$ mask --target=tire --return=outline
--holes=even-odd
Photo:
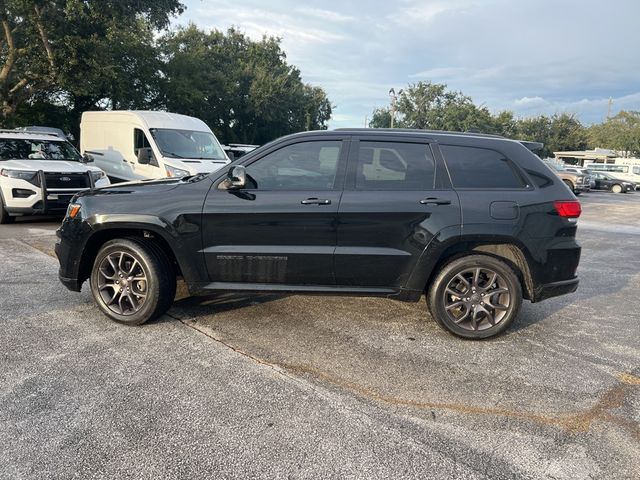
[[[176,276],[172,266],[163,251],[152,243],[132,238],[114,239],[104,244],[96,256],[90,278],[90,285],[93,296],[100,309],[111,319],[127,325],[140,325],[165,313],[172,305],[176,292]]]
[[[512,268],[502,260],[487,255],[471,254],[454,260],[444,265],[437,274],[427,293],[428,306],[433,319],[446,331],[460,337],[470,339],[482,339],[500,334],[508,328],[519,312],[522,301],[522,288],[519,280]],[[460,292],[459,297],[448,292]],[[495,305],[501,308],[491,308]]]
[[[614,184],[613,186],[612,184],[611,191],[614,193],[618,194],[623,192],[623,190],[622,186],[618,184]]]
[[[0,224],[11,224],[15,222],[15,217],[10,216],[8,212],[6,211],[4,207],[4,203],[2,198],[0,195]]]
[[[563,180],[563,184],[564,182],[570,190],[570,191],[575,193],[575,191],[573,183],[569,180]]]

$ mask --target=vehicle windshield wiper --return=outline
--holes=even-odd
[[[187,158],[189,157],[185,157],[173,152],[163,150],[162,153],[169,155],[171,155],[176,158]]]

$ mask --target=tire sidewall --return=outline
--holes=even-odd
[[[90,278],[90,285],[92,294],[99,308],[110,318],[120,323],[131,325],[139,325],[152,318],[158,306],[160,291],[158,283],[158,279],[160,274],[157,260],[150,251],[141,244],[130,240],[120,239],[107,242],[100,250],[95,259]],[[110,310],[99,294],[98,285],[98,268],[107,255],[111,254],[119,251],[123,251],[135,257],[140,263],[147,276],[147,297],[141,309],[133,314],[129,315],[122,315]]]
[[[505,331],[517,316],[522,302],[522,289],[519,279],[511,267],[503,261],[491,256],[474,254],[459,258],[444,265],[436,277],[429,291],[428,298],[429,308],[434,319],[439,325],[449,332],[457,336],[468,339],[481,339],[495,336]],[[511,303],[506,315],[497,325],[483,330],[472,331],[460,327],[451,320],[444,307],[443,298],[445,289],[454,276],[462,271],[474,267],[485,267],[493,269],[503,277],[507,284],[511,297]]]

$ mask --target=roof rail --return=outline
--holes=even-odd
[[[500,135],[484,133],[472,131],[463,132],[455,131],[436,130],[428,129],[391,128],[364,128],[360,127],[356,128],[345,128],[343,127],[332,130],[335,131],[355,131],[370,132],[374,131],[406,133],[433,133],[438,134],[459,135],[483,137],[506,138]]]

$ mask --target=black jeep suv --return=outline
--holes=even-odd
[[[175,179],[126,183],[77,194],[57,234],[61,281],[70,289],[78,292],[87,278],[98,306],[109,317],[125,324],[139,324],[163,314],[174,301],[177,275],[183,277],[192,295],[216,291],[285,292],[311,294],[382,296],[405,301],[418,301],[424,292],[432,317],[446,330],[461,337],[482,338],[502,333],[516,317],[523,297],[533,302],[576,291],[578,281],[576,274],[581,249],[574,236],[581,206],[563,182],[523,143],[489,135],[406,130],[354,129],[295,134],[283,137],[252,152],[218,172]]]

